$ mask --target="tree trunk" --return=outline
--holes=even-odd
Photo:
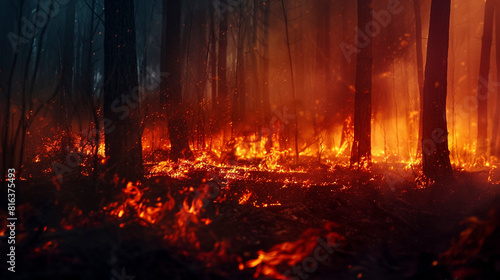
[[[174,161],[183,158],[192,158],[193,155],[190,149],[188,141],[188,133],[187,124],[182,106],[182,80],[181,48],[180,44],[181,40],[181,26],[182,4],[182,0],[163,0],[163,22],[161,58],[161,71],[168,74],[167,78],[162,80],[160,101],[162,105],[162,111],[166,114],[168,125],[169,136],[171,147],[170,158]]]
[[[245,81],[246,77],[245,60],[245,51],[246,35],[247,27],[245,21],[245,10],[242,5],[240,5],[239,16],[238,37],[237,41],[236,70],[235,76],[236,78],[236,87],[235,87],[232,105],[232,120],[233,128],[240,128],[240,126],[244,121],[246,106],[245,107],[246,95],[246,86]]]
[[[499,157],[498,142],[499,131],[500,121],[500,87],[498,86],[496,87],[497,93],[496,98],[497,102],[495,115],[493,123],[493,129],[491,139],[490,148],[491,146],[490,155]],[[495,22],[496,22],[495,26],[496,48],[496,57],[497,83],[500,82],[500,6],[498,3],[496,7]]]
[[[92,176],[93,180],[97,180],[99,164],[98,165],[99,157],[98,151],[101,139],[100,131],[99,116],[98,110],[100,106],[96,106],[95,96],[93,84],[93,67],[92,63],[93,53],[93,41],[96,28],[94,27],[95,17],[95,8],[96,0],[92,0],[89,8],[90,10],[90,22],[88,32],[84,33],[83,43],[85,47],[81,51],[81,55],[82,59],[80,73],[82,74],[80,80],[79,87],[86,98],[95,127],[94,143],[93,168]]]
[[[227,81],[227,75],[226,71],[227,65],[227,46],[228,24],[228,15],[226,14],[221,19],[219,23],[219,32],[218,63],[218,68],[217,72],[218,80],[218,93],[217,95],[220,115],[222,123],[223,132],[224,136],[225,136],[229,129],[230,124],[229,107],[229,97]],[[227,0],[220,0],[221,5],[227,5]]]
[[[260,72],[259,57],[259,53],[261,50],[260,38],[258,37],[261,35],[260,22],[260,18],[262,17],[261,10],[261,0],[253,0],[252,12],[251,37],[250,43],[251,45],[251,52],[250,56],[251,60],[251,75],[252,91],[255,93],[252,99],[251,105],[246,108],[250,111],[257,113],[257,118],[254,125],[255,130],[257,133],[261,130],[263,122],[263,116],[261,108],[262,96]]]
[[[342,110],[343,122],[340,145],[339,148],[344,148],[342,151],[342,155],[348,155],[351,151],[351,140],[353,136],[353,127],[352,127],[354,103],[354,97],[349,86],[352,82],[352,68],[351,63],[349,63],[347,59],[340,59],[340,69],[342,69],[342,79],[337,86],[342,93],[343,99],[342,101],[345,105]],[[345,39],[349,37],[351,26],[350,22],[346,16],[342,16],[349,12],[347,8],[347,3],[343,2],[340,6],[341,29],[342,37]]]
[[[270,63],[269,32],[270,15],[271,7],[271,0],[265,0],[263,3],[263,13],[264,17],[263,26],[263,32],[264,36],[263,41],[263,46],[262,69],[262,102],[264,119],[264,123],[267,125],[270,121],[272,117],[271,115],[270,94],[270,84],[269,75]],[[271,138],[269,141],[272,141],[272,135]]]
[[[372,0],[358,0],[358,48],[359,52],[357,56],[355,89],[356,87],[355,98],[354,121],[354,140],[351,153],[351,165],[356,165],[361,166],[366,164],[371,165],[371,103],[372,81],[372,48],[371,37],[365,41],[359,39],[363,36],[359,32],[365,32],[365,27],[369,25],[373,18],[372,13]]]
[[[217,53],[216,31],[215,26],[216,24],[214,7],[213,7],[212,3],[209,3],[210,27],[210,63],[211,79],[212,77],[211,84],[211,92],[212,110],[216,110],[217,96],[217,85],[216,81],[217,73],[217,59],[216,61]]]
[[[424,175],[434,180],[448,178],[453,175],[450,160],[448,146],[448,136],[446,114],[446,106],[447,86],[449,35],[451,0],[433,0],[431,6],[431,14],[427,57],[426,61],[424,89],[422,150],[423,168]]]
[[[486,0],[485,6],[484,21],[480,65],[479,79],[477,91],[478,109],[477,108],[478,116],[478,132],[477,141],[476,158],[485,157],[487,152],[488,128],[488,107],[487,103],[488,97],[488,84],[490,68],[490,57],[492,44],[494,12],[495,10],[496,0]]]
[[[73,78],[74,56],[74,42],[75,14],[75,1],[71,1],[66,5],[65,20],[65,33],[63,45],[62,73],[62,81],[63,89],[66,98],[71,98],[71,94],[73,90]]]
[[[130,100],[135,100],[137,105],[139,101],[137,95],[138,80],[136,50],[136,44],[134,10],[134,0],[105,0],[105,17],[104,60],[104,116],[109,122],[105,129],[105,149],[108,167],[122,178],[129,180],[137,180],[141,178],[143,173],[142,152],[138,106],[126,106],[122,101],[124,97]]]
[[[74,61],[75,55],[74,51],[75,25],[75,1],[71,1],[66,5],[65,18],[65,30],[62,54],[61,67],[62,88],[59,100],[58,117],[58,125],[61,137],[61,154],[64,155],[67,153],[66,149],[71,143],[71,122],[72,114],[69,113],[73,111],[73,78],[74,74],[73,70],[75,65]]]
[[[289,37],[288,15],[284,0],[281,1],[285,25],[285,30],[288,59],[289,64],[291,81],[292,93],[292,103],[294,116],[294,122],[295,126],[294,129],[295,159],[295,163],[298,164],[300,152],[298,147],[299,129],[298,124],[297,103],[295,87],[295,81],[293,64],[292,57],[291,48],[290,35]]]
[[[416,48],[417,70],[418,84],[420,101],[419,110],[419,128],[417,153],[417,157],[420,157],[421,153],[421,146],[423,123],[423,101],[424,75],[423,68],[424,70],[423,59],[422,33],[421,10],[420,8],[421,2],[420,0],[414,0],[415,25],[416,31]]]

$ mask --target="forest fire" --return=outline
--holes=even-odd
[[[2,191],[0,216],[0,279],[291,279],[409,279],[500,279],[500,5],[499,1],[417,0],[367,0],[345,1],[315,0],[193,1],[171,0],[29,0],[1,2],[6,40],[0,40],[0,116]]]

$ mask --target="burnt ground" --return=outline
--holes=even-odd
[[[139,188],[143,194],[142,200],[146,206],[158,202],[167,203],[169,193],[175,201],[175,208],[165,212],[155,224],[144,222],[132,209],[120,218],[110,212],[112,202],[123,202],[128,198],[115,183],[95,182],[84,176],[67,177],[62,184],[40,180],[22,182],[17,197],[18,218],[16,253],[16,274],[8,272],[6,262],[0,262],[2,279],[254,279],[255,268],[238,269],[240,264],[257,257],[259,250],[269,251],[275,244],[300,240],[308,229],[315,228],[324,236],[333,230],[346,239],[324,260],[320,260],[310,273],[291,273],[289,279],[500,279],[500,238],[499,215],[492,210],[499,209],[500,186],[488,182],[488,172],[467,173],[457,171],[455,180],[444,184],[422,185],[412,176],[388,180],[386,171],[377,166],[370,172],[361,172],[344,168],[329,169],[323,165],[305,172],[267,172],[238,169],[232,170],[215,167],[208,171],[201,168],[190,168],[180,177],[171,177],[167,174],[159,174],[146,179]],[[199,220],[191,220],[187,227],[199,243],[199,250],[187,238],[170,242],[168,236],[180,230],[173,222],[183,200],[190,202],[206,186],[211,187],[211,194],[207,195],[199,218],[211,219],[207,226]],[[281,273],[292,269],[286,264],[282,263],[275,268]],[[1,247],[2,259],[6,258],[6,239],[2,238]],[[336,227],[325,230],[325,225],[335,223]],[[240,203],[240,199],[250,193],[248,200]],[[274,279],[259,274],[258,279]],[[6,213],[4,208],[0,213],[5,221]],[[226,245],[222,251],[220,244]]]

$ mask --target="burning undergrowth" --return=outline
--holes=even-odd
[[[140,182],[127,182],[115,177],[112,181],[98,180],[98,188],[91,188],[92,179],[60,182],[56,180],[25,187],[22,197],[26,201],[20,204],[19,251],[25,252],[19,264],[37,268],[36,274],[26,271],[22,279],[37,279],[39,275],[55,278],[63,276],[78,279],[111,279],[114,272],[126,267],[126,273],[142,279],[154,279],[169,277],[173,279],[307,279],[328,279],[334,273],[340,279],[362,278],[373,279],[394,275],[393,279],[403,279],[422,272],[415,264],[423,252],[431,251],[430,266],[435,262],[458,275],[483,253],[487,245],[498,235],[497,216],[488,214],[491,198],[499,192],[497,184],[489,183],[484,188],[474,187],[488,181],[491,174],[474,175],[459,173],[453,185],[438,187],[427,182],[404,164],[390,168],[375,165],[372,171],[359,171],[340,166],[311,165],[307,170],[301,166],[263,170],[253,163],[224,165],[206,158],[202,160],[173,162],[165,161],[148,167],[150,176]],[[495,257],[488,254],[494,274]],[[466,226],[459,223],[474,214],[479,218],[468,218]],[[0,234],[5,235],[7,231],[2,227]]]

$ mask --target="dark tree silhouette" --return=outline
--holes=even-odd
[[[434,180],[451,177],[452,173],[448,147],[448,136],[446,114],[446,108],[448,60],[450,13],[451,0],[433,0],[431,6],[431,14],[428,47],[425,74],[423,106],[423,122],[422,149],[423,171],[425,175]]]
[[[141,179],[143,170],[142,151],[138,106],[128,106],[123,100],[135,100],[135,105],[139,102],[137,95],[138,81],[136,50],[136,43],[134,9],[134,0],[117,1],[113,0],[105,0],[104,72],[104,116],[108,121],[105,125],[105,152],[108,159],[107,163],[109,168],[121,177],[130,180]]]
[[[168,73],[168,77],[161,82],[161,93],[160,98],[162,106],[162,110],[167,116],[169,137],[171,145],[170,158],[175,161],[182,158],[191,158],[192,156],[188,141],[188,131],[182,103],[182,77],[181,73],[182,69],[181,58],[181,32],[182,0],[163,0],[162,46],[161,55],[161,72]]]
[[[423,100],[424,78],[424,67],[423,58],[422,33],[421,10],[421,0],[414,0],[415,28],[416,49],[417,71],[418,84],[420,100],[419,111],[420,111],[419,124],[419,129],[418,140],[422,140],[423,118],[422,114],[423,110]],[[418,158],[421,154],[421,141],[418,141],[417,154]]]
[[[349,86],[349,85],[353,79],[353,75],[352,66],[347,59],[340,59],[340,69],[342,69],[342,80],[337,82],[337,87],[342,97],[341,102],[345,104],[342,110],[342,115],[343,123],[341,136],[340,147],[345,147],[343,154],[348,155],[351,151],[352,124],[354,112],[354,96]],[[342,16],[349,12],[345,4],[341,4],[340,7],[339,15],[341,23],[341,32],[342,38],[350,38],[351,22],[347,16]]]
[[[227,80],[227,74],[226,70],[227,66],[228,30],[228,14],[222,14],[222,18],[220,18],[219,24],[218,47],[217,79],[218,81],[217,86],[218,84],[217,99],[221,120],[223,124],[223,128],[224,136],[228,133],[229,128],[228,125],[230,121],[229,100],[229,96]],[[227,0],[220,0],[220,4],[227,6]]]
[[[292,95],[292,105],[294,116],[295,114],[294,121],[294,125],[295,125],[294,129],[295,163],[297,164],[299,160],[300,153],[298,144],[299,140],[299,132],[298,119],[296,99],[295,80],[291,48],[291,44],[289,32],[289,27],[288,14],[284,0],[281,1],[285,26],[286,44],[287,45],[288,59],[289,64],[291,81]]]
[[[72,115],[70,112],[72,111],[73,91],[74,62],[75,54],[74,50],[75,32],[74,33],[75,25],[75,1],[70,1],[65,8],[65,29],[62,53],[61,68],[62,89],[60,93],[59,106],[57,113],[58,125],[61,132],[61,152],[63,155],[68,151],[64,150],[71,144],[71,121]]]
[[[497,100],[494,120],[492,133],[490,145],[490,155],[499,157],[499,152],[498,145],[499,141],[498,139],[500,128],[500,87],[496,86],[496,100]],[[496,55],[497,83],[500,82],[500,4],[496,4],[495,23],[495,27],[496,49]]]
[[[478,105],[478,130],[476,156],[479,157],[484,157],[487,151],[488,125],[488,83],[490,68],[490,58],[493,36],[493,25],[495,10],[496,0],[486,0],[485,7],[483,32],[481,54],[480,62],[479,79],[477,91]]]
[[[268,122],[271,118],[270,91],[270,79],[269,75],[270,63],[270,52],[269,48],[270,40],[269,28],[271,8],[271,0],[266,0],[262,3],[263,15],[264,16],[263,23],[263,41],[262,45],[263,49],[262,64],[262,102],[263,106],[264,118],[265,122]]]
[[[218,108],[216,107],[217,101],[217,81],[216,83],[217,77],[217,57],[216,24],[216,16],[215,11],[213,5],[209,2],[208,9],[210,21],[209,25],[210,24],[209,28],[210,32],[209,38],[210,42],[210,72],[212,80],[211,83],[211,94],[212,109],[215,110]]]
[[[236,63],[235,67],[236,71],[235,75],[236,83],[236,87],[234,88],[232,102],[232,119],[232,135],[234,135],[234,129],[240,126],[244,120],[245,115],[247,95],[246,88],[246,72],[245,63],[246,55],[245,57],[246,47],[245,49],[247,29],[246,20],[246,10],[243,4],[239,6],[236,26],[238,31],[236,43],[237,46],[236,51]]]
[[[372,81],[372,47],[371,38],[359,39],[363,36],[358,33],[358,51],[356,69],[355,95],[354,124],[354,140],[351,152],[351,165],[357,164],[362,165],[371,163],[371,103]],[[373,19],[372,12],[372,0],[358,0],[358,24],[359,30],[364,30]]]

